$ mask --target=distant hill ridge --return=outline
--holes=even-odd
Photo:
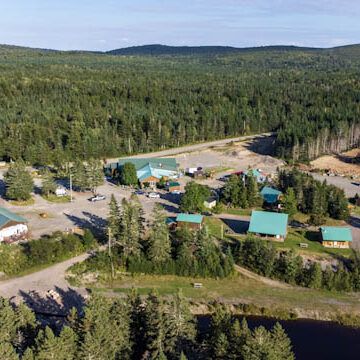
[[[217,55],[244,53],[261,51],[262,52],[280,52],[278,51],[291,52],[303,51],[310,52],[341,53],[355,55],[360,54],[360,44],[349,45],[330,48],[301,47],[289,45],[278,45],[240,48],[228,46],[171,46],[158,44],[142,45],[116,49],[104,52],[98,51],[85,51],[78,50],[64,51],[52,49],[44,49],[27,47],[12,45],[0,45],[0,51],[5,52],[11,50],[31,51],[40,52],[51,52],[74,53],[90,53],[116,55],[150,56],[171,55]]]

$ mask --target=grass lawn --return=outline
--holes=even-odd
[[[360,215],[360,207],[359,206],[355,206],[351,211],[351,213],[356,215]]]
[[[217,280],[213,279],[190,278],[167,275],[160,276],[150,275],[129,276],[114,281],[112,285],[97,286],[92,289],[95,291],[112,291],[115,293],[121,293],[128,294],[132,287],[136,287],[141,295],[145,295],[149,293],[151,289],[156,289],[160,295],[173,295],[181,288],[185,296],[196,301],[202,301],[206,302],[216,300],[227,299],[234,303],[252,303],[259,306],[274,307],[286,307],[291,309],[298,308],[304,311],[328,311],[335,312],[339,310],[346,311],[360,311],[360,305],[356,296],[357,295],[343,294],[297,287],[279,288],[262,283],[262,282],[239,275],[231,278]],[[192,282],[202,282],[203,288],[193,288]]]
[[[69,203],[70,201],[70,197],[69,195],[63,196],[49,195],[51,196],[41,195],[41,197],[50,202],[55,203]],[[73,200],[75,199],[73,196]]]
[[[9,200],[9,203],[13,205],[20,206],[26,206],[34,204],[35,201],[34,198],[30,198],[30,199],[25,201]]]
[[[337,256],[344,257],[350,257],[352,250],[350,249],[339,249],[327,248],[323,247],[320,241],[320,234],[316,231],[312,231],[304,229],[293,229],[289,228],[287,237],[283,243],[279,242],[272,242],[273,246],[277,248],[288,249],[293,249],[300,253],[307,254],[312,254],[323,255],[326,257],[332,256],[331,257]],[[308,248],[300,248],[299,243],[308,244]]]
[[[255,210],[263,211],[265,209],[259,208],[246,209],[234,208],[224,209],[224,213],[232,215],[247,216],[251,216],[252,211]]]
[[[212,235],[218,238],[221,238],[221,227],[223,224],[223,228],[224,230],[226,225],[218,218],[209,216],[206,216],[205,219],[205,224],[206,224],[211,235]]]
[[[325,222],[324,226],[343,226],[347,224],[342,220],[333,219],[328,217],[326,219],[325,217]],[[296,221],[307,224],[309,220],[310,216],[309,214],[300,213],[300,212],[293,216],[293,220]]]

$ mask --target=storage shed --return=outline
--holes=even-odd
[[[180,228],[185,225],[189,226],[191,229],[200,230],[204,222],[204,218],[202,215],[190,214],[178,214],[176,219],[177,225]]]

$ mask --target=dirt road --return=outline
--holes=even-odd
[[[76,263],[84,260],[91,255],[87,253],[73,258],[40,271],[21,277],[1,282],[0,283],[0,296],[7,298],[11,298],[27,294],[31,291],[35,290],[38,291],[46,291],[57,288],[65,290],[70,289],[77,292],[86,293],[85,289],[78,288],[69,286],[69,284],[65,279],[65,272],[67,268]]]
[[[128,156],[125,158],[148,158],[169,156],[186,152],[200,150],[214,146],[224,145],[231,142],[236,142],[253,139],[265,137],[273,136],[277,133],[271,132],[265,133],[253,135],[231,138],[209,142],[202,143],[193,145],[189,145],[161,151],[148,153],[146,154],[141,154],[132,156]],[[121,157],[116,158],[108,159],[107,160],[108,163],[115,162]]]

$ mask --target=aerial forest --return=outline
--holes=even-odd
[[[23,160],[33,165],[57,164],[78,159],[103,158],[147,152],[203,141],[273,131],[277,132],[276,155],[287,160],[309,160],[325,153],[338,152],[360,145],[360,86],[358,66],[358,48],[328,51],[296,49],[270,49],[229,52],[219,50],[206,54],[169,54],[154,56],[131,56],[76,52],[59,52],[0,46],[0,138],[0,160]]]

